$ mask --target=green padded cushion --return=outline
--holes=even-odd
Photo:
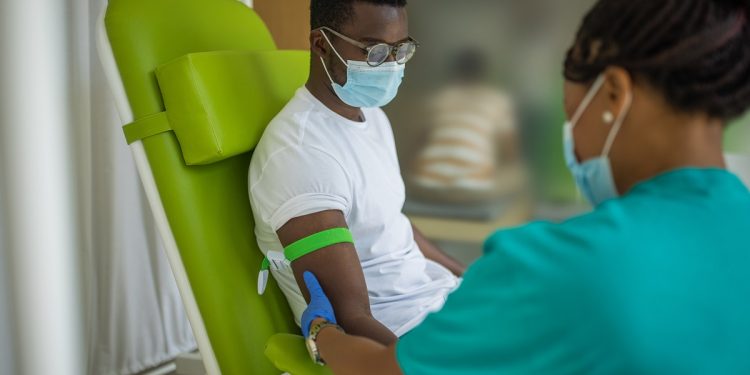
[[[293,375],[330,375],[331,373],[327,367],[316,365],[311,359],[307,351],[303,336],[288,334],[276,334],[271,337],[266,345],[265,354],[278,369]]]
[[[293,95],[300,83],[307,80],[309,61],[309,51],[220,51],[188,54],[157,68],[156,73],[170,125],[179,141],[186,164],[191,165],[208,164],[250,151],[256,146],[269,119],[273,117]]]

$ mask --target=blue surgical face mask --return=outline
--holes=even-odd
[[[608,156],[612,146],[632,103],[632,94],[628,95],[626,106],[612,125],[601,155],[591,159],[579,162],[575,153],[575,144],[573,131],[583,114],[605,82],[605,77],[600,75],[583,100],[571,120],[564,125],[564,152],[567,166],[571,172],[579,189],[584,196],[593,206],[597,206],[605,201],[619,196],[612,172],[610,160]]]
[[[332,85],[334,91],[343,102],[353,107],[361,108],[382,107],[391,102],[396,96],[404,75],[405,66],[396,62],[386,62],[376,67],[371,66],[365,61],[345,61],[339,54],[333,46],[325,33],[322,34],[340,60],[347,66],[347,82],[342,86],[334,82],[322,57],[320,59]]]

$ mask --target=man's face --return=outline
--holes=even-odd
[[[406,8],[387,5],[379,5],[358,1],[353,4],[353,15],[349,21],[344,23],[337,31],[368,46],[383,43],[394,45],[407,41],[409,36],[408,29],[408,20]],[[367,52],[328,32],[328,38],[344,60],[350,60],[365,61],[367,57]],[[333,75],[334,80],[341,84],[346,82],[346,68],[332,50],[326,62]],[[388,61],[393,61],[392,55]]]

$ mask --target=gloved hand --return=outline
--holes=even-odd
[[[301,327],[303,335],[306,339],[309,336],[310,328],[312,321],[318,318],[322,318],[331,323],[337,323],[333,308],[328,298],[325,294],[317,279],[312,272],[306,271],[303,275],[305,284],[310,294],[310,302],[301,317]]]

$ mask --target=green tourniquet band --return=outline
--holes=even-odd
[[[287,260],[291,262],[301,257],[331,245],[342,243],[354,243],[351,232],[346,228],[335,228],[320,232],[299,240],[291,244],[284,249],[284,253]]]

